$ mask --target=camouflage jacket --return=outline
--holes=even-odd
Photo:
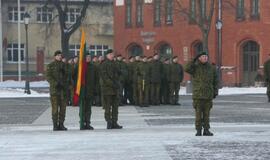
[[[173,64],[170,64],[168,77],[168,81],[171,82],[181,83],[184,77],[183,70],[183,68],[181,64],[175,63],[171,63]]]
[[[86,97],[93,96],[96,94],[96,84],[99,83],[97,77],[97,70],[96,66],[93,63],[89,62],[91,63],[87,63],[85,78],[85,88],[86,94],[84,95],[88,96]]]
[[[150,78],[150,82],[153,83],[161,83],[162,69],[162,63],[158,60],[154,60],[154,61],[150,63],[150,74],[149,72]]]
[[[49,64],[48,64],[46,72],[46,76],[48,83],[49,81],[50,87],[50,95],[59,95],[63,92],[65,96],[68,85],[68,74],[66,64],[64,64],[63,62],[55,61],[54,61]],[[62,86],[60,87],[59,88],[59,83]]]
[[[264,79],[265,77],[266,82],[270,82],[270,60],[267,60],[264,64]]]
[[[126,80],[128,75],[128,71],[126,63],[122,61],[118,61],[117,59],[116,63],[119,69],[120,73],[120,77],[119,78],[122,83]]]
[[[140,82],[142,82],[142,80],[146,81],[143,83],[150,83],[149,74],[149,66],[148,62],[142,62],[138,64],[137,71],[138,79],[136,79]]]
[[[117,95],[120,85],[119,87],[119,77],[120,73],[118,69],[117,64],[113,61],[108,60],[106,59],[101,63],[100,70],[100,79],[101,91],[102,95]]]
[[[218,80],[216,70],[211,64],[207,63],[203,64],[199,62],[193,63],[195,62],[191,61],[185,66],[185,71],[191,75],[192,76],[193,92],[193,99],[206,99],[211,100],[215,97],[213,96],[218,93]]]

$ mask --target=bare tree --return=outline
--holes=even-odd
[[[185,0],[175,0],[177,7],[175,12],[185,17],[185,19],[194,24],[198,26],[202,34],[202,38],[203,48],[204,51],[208,51],[208,39],[210,31],[215,8],[216,4],[216,0],[192,0],[194,1],[190,2],[190,5],[193,5],[193,10],[187,7],[183,1],[187,1]]]
[[[72,34],[80,27],[83,20],[86,14],[87,9],[89,4],[89,0],[84,0],[82,3],[82,8],[80,14],[76,20],[77,21],[73,24],[69,25],[66,24],[66,18],[68,10],[68,1],[66,0],[65,1],[61,0],[47,0],[48,4],[53,4],[56,8],[58,13],[59,21],[61,32],[61,47],[65,57],[69,57],[73,55],[69,55],[69,40]]]

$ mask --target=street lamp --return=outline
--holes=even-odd
[[[25,86],[25,90],[24,92],[28,94],[31,94],[30,90],[29,75],[29,66],[28,51],[28,25],[30,20],[30,16],[29,13],[25,12],[24,17],[25,30],[26,34],[26,54],[25,58],[26,62],[26,75]]]
[[[222,0],[218,0],[218,17],[216,23],[217,34],[218,38],[217,36],[218,41],[217,48],[217,57],[216,62],[217,60],[218,77],[219,81],[219,88],[222,88],[222,73],[221,69],[222,63],[222,34],[221,30],[222,32],[222,27],[223,25],[221,17],[222,5]]]

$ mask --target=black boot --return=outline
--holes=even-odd
[[[113,122],[112,129],[122,129],[124,127],[120,125],[116,122],[114,124]]]
[[[94,128],[89,124],[91,123],[86,123],[85,127],[83,127],[87,130],[94,130]]]
[[[53,131],[58,131],[59,129],[59,127],[56,121],[55,123],[54,121],[53,126]]]
[[[212,134],[208,129],[204,129],[203,136],[213,136],[213,132]]]
[[[64,131],[68,130],[67,129],[62,122],[61,124],[60,122],[59,126],[59,130]]]
[[[107,125],[107,129],[112,129],[112,122],[109,122],[108,120]]]
[[[197,129],[197,134],[196,132],[195,136],[202,136],[201,129]]]

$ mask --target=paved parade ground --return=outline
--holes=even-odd
[[[221,160],[225,159],[229,160],[233,159],[240,160],[270,160],[270,105],[267,101],[266,95],[260,94],[255,95],[237,95],[219,96],[214,102],[214,106],[211,113],[211,130],[215,135],[212,137],[196,137],[194,126],[194,111],[192,107],[192,103],[191,96],[181,96],[180,99],[181,106],[172,106],[168,105],[152,106],[143,108],[132,106],[123,106],[119,108],[119,123],[125,127],[121,130],[105,130],[106,124],[103,117],[103,111],[101,107],[93,107],[92,120],[92,124],[95,129],[94,131],[80,131],[79,126],[78,107],[67,107],[67,112],[65,125],[70,130],[53,132],[52,129],[51,110],[48,98],[0,98],[0,160],[7,160],[75,160],[173,160],[183,160],[192,159],[207,160],[216,159]]]

